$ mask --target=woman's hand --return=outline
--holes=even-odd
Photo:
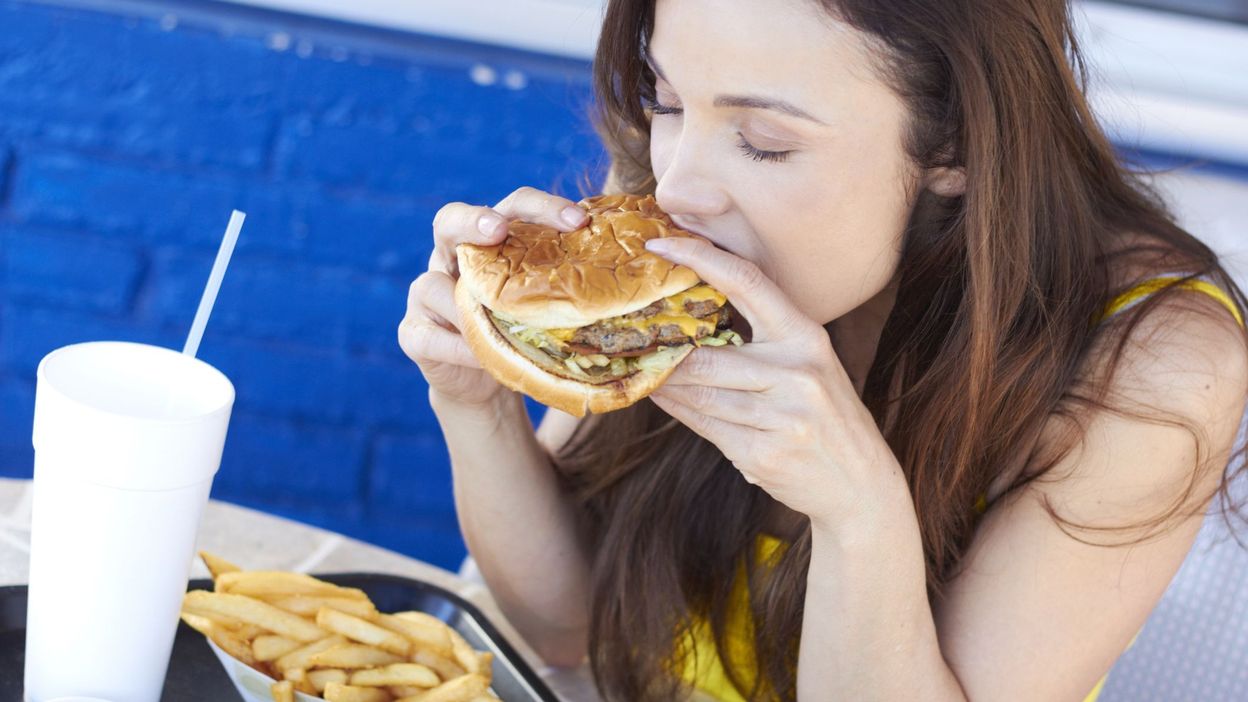
[[[427,268],[410,286],[406,315],[398,327],[398,340],[405,353],[418,365],[433,393],[445,399],[463,404],[483,406],[497,398],[505,389],[482,369],[459,332],[461,321],[452,295],[458,274],[455,247],[461,243],[492,245],[502,242],[507,236],[507,221],[516,219],[553,226],[566,232],[583,225],[587,217],[587,212],[569,200],[528,187],[521,187],[492,208],[458,203],[447,204],[438,211],[433,221],[434,249]]]
[[[804,315],[756,265],[701,240],[673,238],[647,241],[647,249],[671,261],[692,268],[705,281],[724,293],[753,329],[752,342],[742,346],[698,347],[677,367],[666,383],[650,396],[659,407],[698,434],[715,444],[751,484],[757,485],[786,506],[832,528],[858,519],[881,500],[891,499],[901,477],[899,465],[834,352],[824,327]]]

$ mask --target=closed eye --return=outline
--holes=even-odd
[[[655,101],[649,101],[644,104],[645,109],[657,115],[661,115],[680,114],[683,110],[677,107],[663,105]]]
[[[746,156],[757,162],[765,161],[775,163],[784,162],[793,151],[769,151],[756,148],[745,139],[744,135],[738,132],[739,139],[737,146]],[[673,115],[680,114],[684,111],[679,107],[663,105],[655,101],[648,101],[642,106],[654,115]]]
[[[740,140],[737,145],[746,155],[756,161],[780,162],[784,162],[792,152],[791,150],[783,151],[769,151],[758,149],[750,144],[742,134],[738,133]]]

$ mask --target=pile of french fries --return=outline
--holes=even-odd
[[[328,702],[480,702],[499,699],[490,691],[492,654],[473,650],[460,634],[435,617],[421,612],[380,613],[362,590],[340,586],[299,573],[272,571],[245,571],[220,558],[204,552],[199,553],[214,580],[214,591],[188,591],[182,605],[181,619],[208,638],[233,658],[278,681],[270,687],[274,702],[294,702],[296,691],[321,697]]]

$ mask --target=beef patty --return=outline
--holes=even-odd
[[[571,350],[584,354],[601,354],[609,356],[635,356],[650,352],[659,346],[678,345],[691,342],[689,338],[677,324],[650,325],[646,331],[632,327],[618,327],[605,322],[578,328],[567,345]],[[712,301],[686,302],[686,311],[701,320],[717,315],[715,329],[728,327],[730,320],[727,308],[719,308]],[[643,309],[623,316],[627,319],[635,319],[653,316],[664,309],[662,300]],[[703,330],[696,338],[701,338],[713,332]]]

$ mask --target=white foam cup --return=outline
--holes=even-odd
[[[220,460],[234,398],[234,387],[224,375],[207,363],[166,348],[124,342],[92,342],[63,347],[48,354],[38,367],[33,438],[35,458],[24,690],[27,702],[43,702],[63,697],[87,697],[138,702],[159,701],[191,566],[199,522]]]

